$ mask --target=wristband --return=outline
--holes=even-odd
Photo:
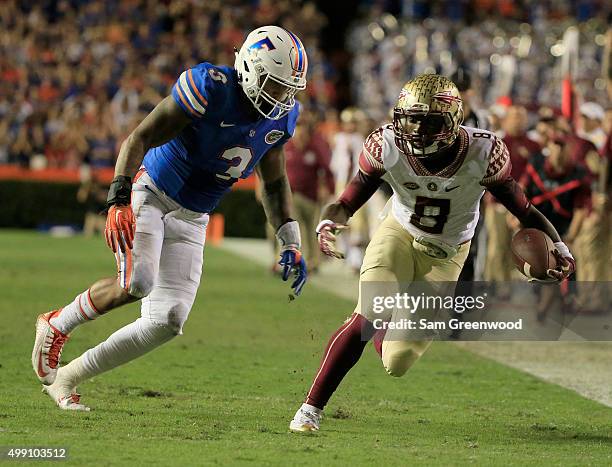
[[[279,242],[281,247],[281,251],[284,251],[290,248],[295,248],[299,250],[301,247],[301,240],[299,226],[298,222],[294,220],[290,219],[278,228],[276,233],[276,237]]]
[[[317,234],[319,234],[323,228],[329,225],[334,225],[335,223],[334,221],[327,219],[323,220],[317,225],[317,226],[315,230]]]
[[[561,241],[560,242],[556,242],[554,243],[554,247],[558,250],[561,255],[561,256],[566,257],[573,259],[574,259],[569,249],[565,243]]]
[[[109,190],[107,200],[107,206],[109,207],[113,205],[129,205],[131,201],[131,194],[132,186],[131,177],[119,175],[112,180]]]

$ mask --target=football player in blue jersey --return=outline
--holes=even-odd
[[[283,145],[293,134],[299,112],[294,95],[306,87],[307,56],[300,39],[288,30],[275,26],[266,26],[252,31],[236,55],[234,68],[203,63],[182,72],[172,90],[123,142],[115,168],[115,176],[109,190],[106,241],[116,256],[118,276],[99,280],[64,307],[41,315],[37,319],[32,365],[45,390],[60,408],[70,410],[89,410],[80,400],[75,388],[81,382],[141,356],[180,334],[193,304],[201,276],[206,227],[209,215],[223,196],[239,178],[247,178],[255,169],[263,184],[263,203],[268,220],[275,228],[281,247],[282,279],[293,277],[291,286],[295,295],[299,295],[306,281],[306,266],[300,251],[300,236],[297,222],[290,218],[290,190],[285,171]],[[79,324],[98,318],[114,308],[141,299],[141,318],[117,331],[104,341],[60,369],[61,352],[70,334]]]

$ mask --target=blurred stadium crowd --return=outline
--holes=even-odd
[[[263,0],[254,3],[226,0],[197,1],[175,0],[162,2],[154,0],[71,0],[28,2],[10,0],[2,2],[0,9],[0,163],[13,163],[28,167],[77,167],[84,162],[94,167],[113,167],[119,145],[132,128],[166,95],[182,70],[204,60],[217,64],[234,65],[234,47],[240,47],[246,32],[260,25],[273,23],[283,25],[299,34],[309,53],[310,75],[309,97],[316,106],[324,106],[333,101],[333,87],[329,81],[332,71],[317,47],[318,33],[325,20],[312,3],[289,0]]]
[[[562,58],[571,44],[564,42],[564,35],[568,27],[579,23],[579,39],[578,65],[575,70],[575,83],[583,99],[601,101],[606,100],[606,82],[601,76],[609,10],[604,7],[605,2],[587,1],[524,2],[508,1],[477,0],[450,2],[407,2],[403,21],[379,8],[368,9],[366,17],[354,26],[347,42],[355,57],[352,66],[352,85],[357,104],[378,117],[384,117],[397,98],[396,93],[409,76],[434,72],[449,76],[459,67],[468,71],[472,78],[476,104],[490,106],[505,95],[533,109],[540,105],[559,106],[561,100]]]
[[[350,53],[350,61],[328,58],[321,50],[321,32],[329,20],[314,3],[291,0],[165,0],[69,0],[30,2],[7,0],[0,9],[0,162],[33,168],[56,167],[112,167],[122,140],[168,91],[182,70],[203,60],[233,66],[234,52],[250,29],[266,24],[278,24],[299,34],[309,54],[308,90],[299,98],[304,106],[296,136],[287,146],[289,174],[303,226],[312,226],[320,207],[341,190],[358,167],[357,159],[366,135],[387,119],[404,81],[417,74],[435,72],[452,77],[460,89],[466,105],[466,124],[495,131],[508,144],[514,168],[513,174],[529,192],[534,181],[524,174],[543,160],[554,165],[549,183],[580,181],[568,202],[571,212],[559,216],[565,238],[578,255],[580,280],[610,279],[610,221],[609,209],[612,118],[610,71],[612,39],[606,2],[593,0],[522,2],[503,0],[422,1],[361,1],[350,14],[358,16],[347,33],[345,47]],[[513,226],[503,208],[486,199],[484,235],[489,241],[478,242],[480,253],[470,266],[470,278],[506,281],[511,277],[508,247]],[[354,220],[351,232],[345,239],[349,265],[358,270],[365,245],[390,192],[382,190]],[[562,113],[562,79],[572,71],[577,111],[570,118]],[[341,76],[348,76],[354,107],[338,109],[339,95],[345,95]],[[312,266],[318,265],[316,245],[310,244],[306,253]],[[554,212],[557,201],[545,199]],[[312,187],[317,176],[322,183]]]

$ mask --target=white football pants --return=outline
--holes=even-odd
[[[118,279],[122,287],[132,295],[142,298],[140,318],[118,330],[98,345],[60,369],[57,380],[74,387],[83,381],[141,356],[180,334],[193,304],[199,284],[203,265],[203,253],[208,214],[197,213],[183,208],[158,189],[146,172],[140,171],[135,179],[132,192],[132,206],[136,220],[136,230],[132,250],[125,253],[117,252]]]
[[[132,197],[132,206],[136,220],[136,231],[132,250],[125,253],[118,252],[116,256],[118,268],[118,279],[122,287],[133,296],[142,298],[141,316],[159,325],[168,327],[176,334],[180,334],[193,304],[200,281],[202,270],[206,228],[209,218],[208,214],[194,212],[183,208],[157,188],[148,174],[145,172],[138,175],[133,186]]]
[[[118,267],[118,279],[122,287],[133,296],[142,297],[140,318],[117,331],[102,342],[62,369],[62,373],[76,384],[134,359],[165,343],[180,334],[193,304],[199,284],[203,265],[203,253],[208,215],[187,210],[160,191],[146,173],[141,171],[135,180],[132,193],[132,206],[136,220],[136,231],[132,250],[125,253],[118,252],[116,256]]]

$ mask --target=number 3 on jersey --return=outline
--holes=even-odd
[[[219,157],[228,161],[229,161],[229,167],[224,173],[215,175],[224,180],[239,179],[247,167],[253,156],[252,151],[250,148],[236,146],[225,150]]]
[[[425,232],[433,234],[442,234],[444,225],[447,221],[450,210],[450,199],[441,199],[429,198],[417,195],[415,203],[415,209],[410,219],[410,223]]]

